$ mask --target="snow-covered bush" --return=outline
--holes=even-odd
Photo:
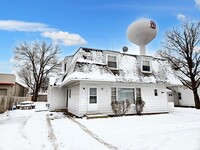
[[[143,112],[143,106],[144,108],[145,102],[141,99],[137,99],[136,102],[136,109],[137,115],[141,115],[142,110]]]
[[[112,101],[111,104],[113,113],[117,116],[120,116],[126,114],[130,108],[131,105],[129,100],[124,100],[126,101]]]

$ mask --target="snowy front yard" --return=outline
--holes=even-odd
[[[59,150],[104,150],[108,149],[131,150],[196,150],[200,150],[200,110],[188,108],[176,108],[176,112],[168,114],[153,115],[135,116],[116,117],[101,119],[89,119],[91,120],[84,119],[70,118],[66,117],[60,113],[53,113],[45,111],[45,103],[38,103],[35,110],[16,110],[0,114],[0,150],[13,150],[11,149],[20,150],[52,150],[50,149]],[[47,118],[53,119],[51,121]]]

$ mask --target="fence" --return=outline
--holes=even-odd
[[[13,106],[15,105],[15,106],[19,103],[23,101],[31,100],[31,98],[29,97],[20,97],[6,96],[0,96],[0,113],[3,113],[8,110],[12,110]]]

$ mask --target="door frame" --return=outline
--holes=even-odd
[[[99,105],[98,99],[99,101],[98,96],[98,87],[96,86],[92,86],[88,87],[88,111],[91,112],[98,112],[98,103]],[[96,103],[90,103],[90,89],[92,88],[96,88],[96,99],[97,97]]]

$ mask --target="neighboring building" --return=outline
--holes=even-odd
[[[0,74],[0,95],[9,96],[15,96],[22,97],[27,96],[28,88],[22,85],[17,82],[16,83],[16,79],[15,75],[11,74]]]
[[[13,96],[14,96],[15,92],[15,82],[16,78],[15,75],[11,74],[0,74],[0,95]]]
[[[15,82],[15,92],[14,96],[22,97],[27,96],[27,94],[29,90],[28,88],[21,84],[17,82]]]
[[[167,91],[168,101],[170,102],[174,102],[174,105],[177,106],[190,107],[194,107],[195,105],[194,100],[194,96],[192,90],[191,90],[184,86],[173,86],[175,87],[170,87],[170,90]],[[198,93],[200,96],[200,86],[198,89]]]

